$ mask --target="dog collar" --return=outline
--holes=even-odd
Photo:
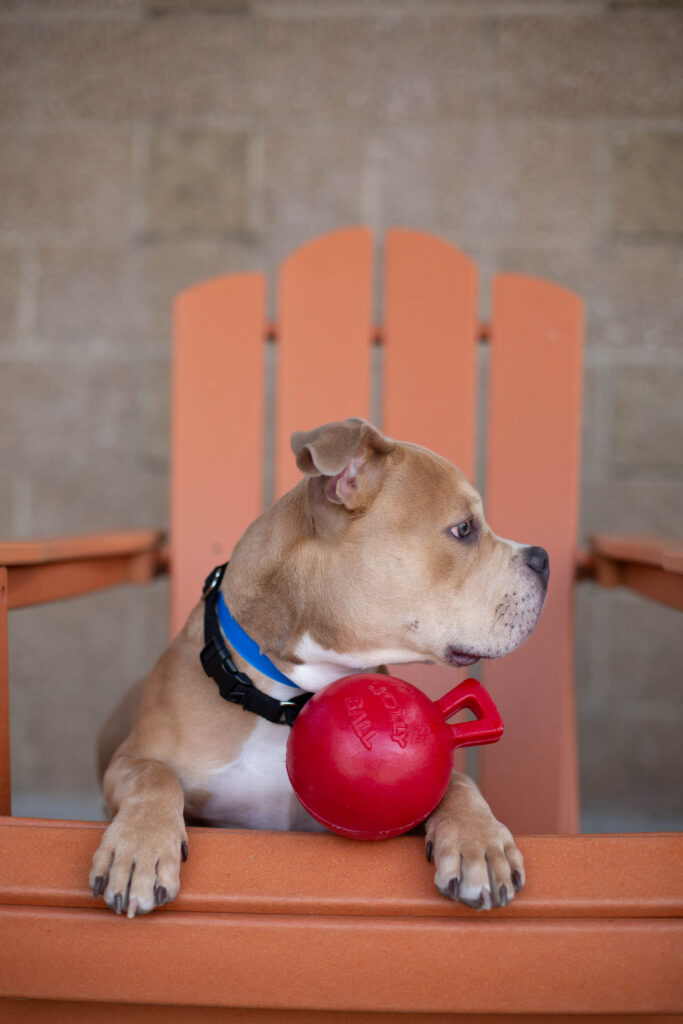
[[[224,638],[230,639],[237,652],[254,667],[271,678],[295,688],[295,684],[286,678],[266,656],[262,655],[258,646],[239,625],[229,611],[220,591],[220,587],[228,562],[211,571],[205,582],[202,594],[205,606],[204,621],[204,633],[205,645],[200,654],[201,663],[206,674],[216,682],[221,697],[231,703],[239,704],[246,710],[257,714],[271,722],[292,725],[299,712],[311,697],[312,693],[301,693],[286,701],[280,701],[264,693],[255,686],[247,674],[239,671]]]
[[[281,672],[268,657],[263,654],[258,645],[245,631],[233,616],[226,603],[222,592],[218,589],[217,596],[217,613],[221,628],[226,641],[250,666],[273,680],[298,690],[298,687]]]

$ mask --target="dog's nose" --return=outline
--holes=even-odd
[[[547,584],[549,577],[549,557],[547,552],[544,548],[537,546],[533,546],[526,549],[526,562],[529,567],[539,574]]]

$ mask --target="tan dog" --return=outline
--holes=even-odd
[[[508,653],[532,633],[545,600],[549,561],[543,548],[527,547],[495,537],[485,522],[480,497],[462,474],[444,459],[416,445],[391,441],[365,421],[353,419],[293,435],[292,447],[304,479],[251,525],[236,547],[221,586],[232,615],[274,663],[301,690],[316,691],[337,678],[384,663],[433,662],[461,666]],[[178,895],[180,860],[188,854],[184,817],[203,824],[287,830],[319,828],[294,797],[284,768],[288,726],[269,722],[225,701],[200,664],[203,635],[203,604],[200,600],[184,628],[150,673],[132,729],[115,753],[104,776],[104,791],[113,818],[95,855],[89,884],[118,913],[145,913]],[[524,884],[523,862],[509,831],[495,819],[472,780],[455,772],[445,797],[426,824],[427,857],[435,861],[435,886],[445,895],[481,909],[508,903]],[[235,661],[260,689],[283,701],[296,691],[261,674],[235,655]],[[112,752],[129,727],[118,717],[105,729],[104,742]]]

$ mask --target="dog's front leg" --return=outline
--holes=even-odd
[[[183,816],[184,796],[178,777],[161,761],[120,754],[113,759],[104,777],[104,791],[110,811],[114,816],[93,859],[90,882],[95,897],[103,895],[106,902],[117,914],[126,913],[128,917],[147,912],[175,898],[180,888],[180,860],[187,858],[187,836]]]
[[[492,906],[506,906],[524,886],[524,870],[522,856],[509,830],[496,819],[473,781],[461,773],[453,772],[446,794],[426,824],[427,858],[435,863],[435,884],[442,894],[477,909],[488,909]]]

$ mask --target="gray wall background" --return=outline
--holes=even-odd
[[[485,283],[498,270],[537,273],[578,291],[588,303],[581,531],[630,530],[681,536],[683,499],[683,349],[680,335],[683,306],[683,11],[680,3],[591,0],[366,0],[147,0],[0,0],[0,536],[19,537],[167,522],[170,304],[174,292],[208,276],[242,269],[272,269],[290,248],[328,229],[355,223],[410,226],[440,233],[479,261]],[[13,771],[17,813],[98,814],[92,734],[120,693],[152,664],[166,640],[166,586],[159,581],[146,590],[125,589],[11,615]],[[590,828],[658,827],[681,821],[681,618],[674,612],[629,595],[585,585],[577,600],[577,686],[585,825]]]

